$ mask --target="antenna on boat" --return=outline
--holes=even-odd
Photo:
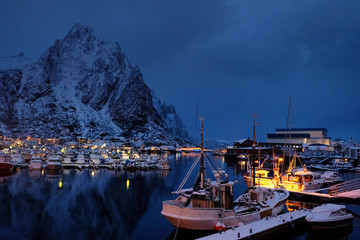
[[[203,189],[204,189],[204,174],[205,170],[204,161],[204,157],[203,140],[203,117],[200,117],[201,123],[201,152],[200,169],[200,188]]]
[[[284,146],[283,157],[284,163],[282,166],[282,171],[283,173],[284,168],[286,153],[287,149],[286,151],[287,146],[286,148],[287,143],[286,139],[288,136],[288,147],[289,161],[289,165],[292,159],[291,156],[291,95],[289,95],[289,103],[288,110],[287,121],[285,131],[286,131],[285,134]],[[287,135],[286,133],[287,131]]]
[[[289,164],[291,160],[291,95],[289,95],[289,105],[288,116],[288,120],[289,126],[288,124],[289,134]]]
[[[200,160],[201,159],[200,167],[200,171],[197,176],[193,186],[194,191],[198,191],[199,189],[203,189],[205,188],[205,184],[204,180],[206,176],[204,156],[207,158],[210,168],[213,169],[214,167],[213,173],[216,173],[215,172],[223,179],[221,175],[221,173],[205,153],[203,145],[203,119],[206,117],[199,117],[200,120],[201,118],[201,150],[200,154],[194,162],[181,183],[175,193],[179,193],[185,184],[195,167]]]
[[[195,123],[195,127],[196,129],[198,125],[197,124],[199,118],[198,115],[199,103],[199,99],[198,97],[197,101],[196,116]]]
[[[252,174],[253,186],[255,186],[255,145],[256,147],[255,143],[255,139],[256,135],[255,132],[256,122],[256,118],[257,114],[252,114],[253,118],[254,116],[253,131],[253,139],[252,152],[253,150],[252,159],[252,172],[253,172]]]

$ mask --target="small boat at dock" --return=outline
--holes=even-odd
[[[14,165],[11,161],[11,156],[9,154],[5,154],[1,153],[0,156],[0,171],[12,171],[14,167]]]
[[[344,205],[332,204],[324,204],[314,208],[309,215],[305,218],[308,223],[312,229],[317,230],[322,230],[331,228],[338,228],[348,226],[352,223],[353,219],[353,215],[348,211]]]
[[[82,168],[84,167],[86,163],[84,154],[83,153],[79,153],[76,158],[76,165],[78,168]]]
[[[37,155],[33,156],[32,157],[30,161],[29,166],[30,170],[41,170],[42,168],[42,157],[40,156],[35,156]]]
[[[57,170],[61,168],[62,166],[60,156],[56,154],[52,154],[48,156],[47,163],[47,168],[53,170]]]
[[[161,161],[160,159],[156,165],[157,169],[164,170],[169,170],[171,169],[170,164],[168,161],[162,159]]]

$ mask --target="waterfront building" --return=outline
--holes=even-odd
[[[276,133],[268,133],[267,136],[267,142],[270,143],[279,143],[288,144],[291,140],[291,143],[305,144],[309,145],[313,144],[317,144],[330,145],[330,140],[331,138],[327,136],[327,129],[325,128],[295,128],[289,129],[279,128],[281,129],[276,129]]]

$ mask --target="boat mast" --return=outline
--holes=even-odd
[[[256,147],[255,142],[255,135],[256,137],[255,130],[256,122],[255,122],[257,114],[251,114],[254,116],[253,131],[253,139],[252,152],[253,150],[252,159],[252,176],[253,184],[251,185],[255,186],[255,145]]]
[[[200,181],[201,179],[200,185],[200,189],[204,189],[204,172],[205,168],[204,163],[204,157],[203,140],[203,118],[200,118],[201,122],[201,154],[200,171]]]
[[[289,106],[288,115],[289,123],[288,127],[289,133],[289,165],[291,161],[291,95],[289,95]]]

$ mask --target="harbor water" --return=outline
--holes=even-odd
[[[118,171],[103,169],[67,169],[55,171],[31,171],[27,169],[20,170],[11,175],[0,173],[0,239],[145,239],[192,239],[204,236],[213,232],[178,230],[173,226],[161,215],[162,201],[177,197],[171,193],[177,189],[198,155],[193,153],[191,154],[179,154],[166,156],[171,165],[172,170],[153,170],[129,172],[124,170]],[[299,227],[292,226],[281,233],[281,239],[360,239],[360,205],[348,204],[347,206],[355,215],[352,227],[324,232],[311,231],[306,225]],[[234,187],[234,197],[247,191],[247,186],[242,177],[248,165],[244,162],[226,162],[221,158],[213,158],[213,163],[227,172],[229,180],[238,180]],[[346,180],[360,178],[360,173],[342,173],[342,177]],[[191,187],[198,171],[195,170],[184,187]],[[272,239],[275,235],[265,236],[261,239]],[[288,211],[294,203],[294,201],[283,210]],[[295,202],[300,205],[304,203]]]

